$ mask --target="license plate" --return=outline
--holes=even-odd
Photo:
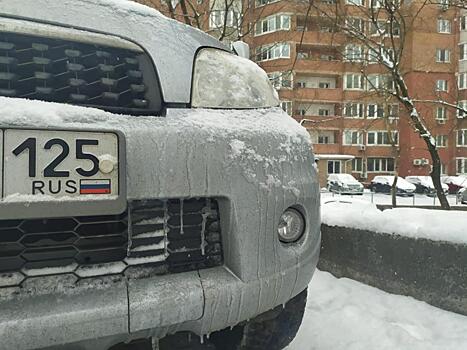
[[[55,199],[73,197],[71,198],[110,197],[119,196],[119,157],[118,136],[113,133],[61,131],[6,129],[3,133],[3,150],[0,150],[3,155],[3,200],[16,199],[23,201],[31,196]]]

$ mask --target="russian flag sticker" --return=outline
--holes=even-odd
[[[80,180],[80,194],[110,194],[111,192],[111,180],[109,179],[103,179],[101,180]]]

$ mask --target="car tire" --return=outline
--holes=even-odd
[[[307,293],[306,289],[290,300],[283,306],[281,305],[246,322],[233,328],[213,333],[210,338],[216,349],[229,350],[283,350],[295,337],[301,324],[306,305]]]

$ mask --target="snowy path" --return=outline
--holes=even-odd
[[[349,279],[338,279],[326,272],[316,271],[314,278],[310,284],[307,308],[303,323],[296,338],[286,350],[382,350],[386,349],[397,350],[454,350],[467,349],[467,317],[444,311],[409,297],[390,294]]]

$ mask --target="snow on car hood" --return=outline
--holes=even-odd
[[[164,101],[176,103],[189,103],[192,72],[195,55],[200,47],[213,47],[228,50],[228,48],[212,37],[198,30],[166,17],[152,8],[127,0],[9,0],[0,0],[0,29],[3,17],[12,17],[78,29],[110,34],[135,42],[144,48],[153,60],[160,80]]]
[[[445,184],[451,184],[462,187],[467,187],[467,177],[461,176],[450,176],[444,179],[444,181]]]
[[[336,178],[337,179],[344,184],[357,185],[361,185],[352,175],[348,174],[334,174],[334,175]]]
[[[410,177],[406,177],[406,181],[407,181],[414,184],[418,183],[423,186],[432,189],[434,189],[433,179],[429,176],[408,176]],[[444,183],[442,181],[441,185],[443,189],[443,190],[447,190],[448,186]]]
[[[404,190],[415,190],[416,186],[411,183],[400,177],[398,177],[397,182],[397,187]],[[378,176],[374,178],[372,182],[374,183],[378,183],[388,185],[392,185],[394,178],[393,176]]]

